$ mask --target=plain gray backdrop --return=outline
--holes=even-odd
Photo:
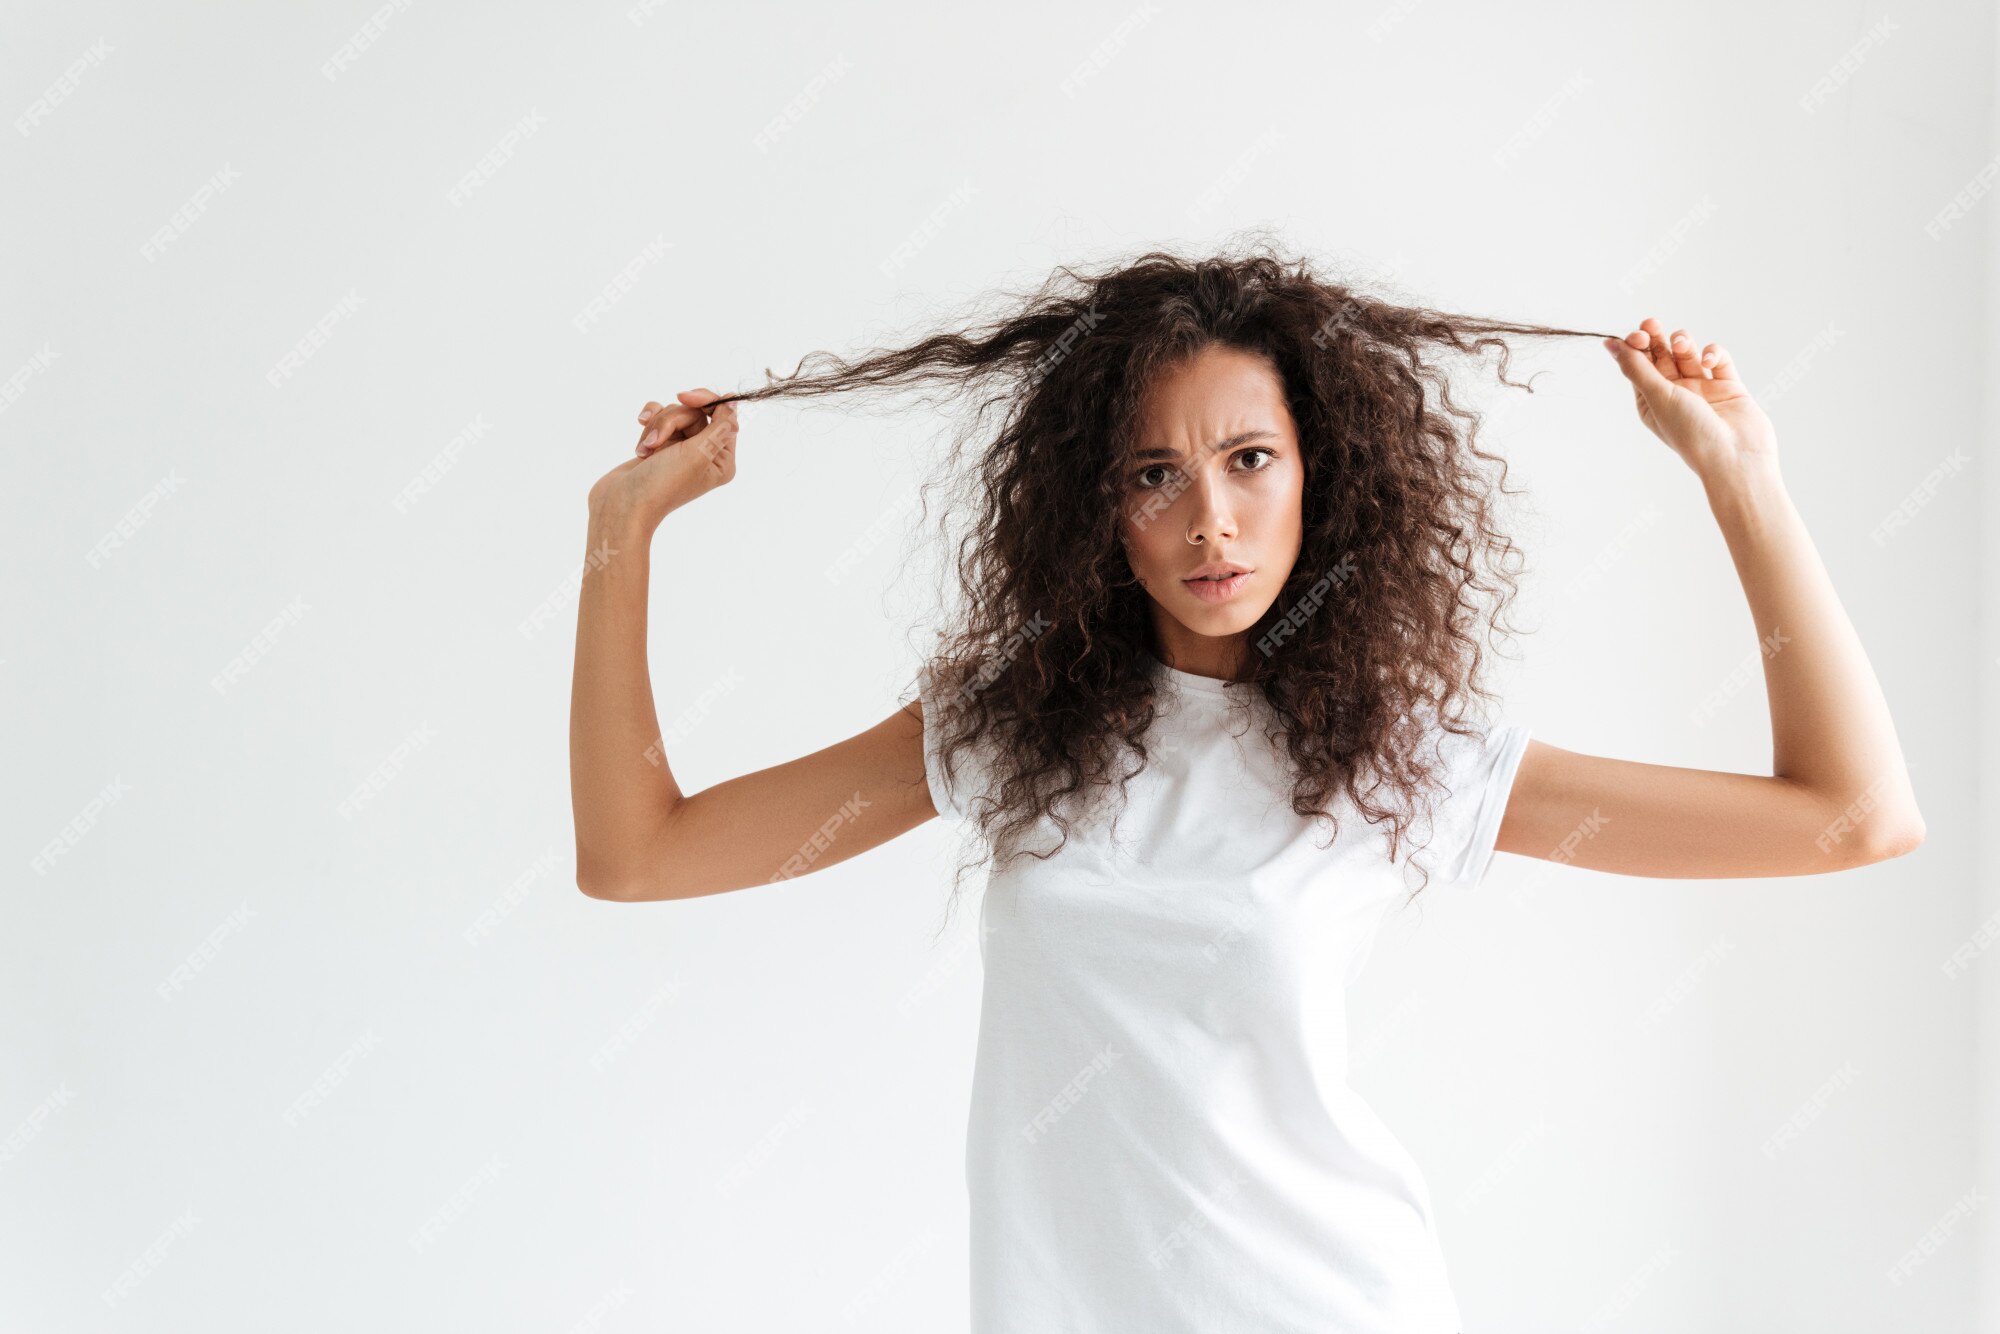
[[[10,1330],[954,1330],[965,1324],[963,1139],[980,974],[967,912],[933,942],[957,846],[941,823],[806,878],[678,904],[602,904],[575,889],[565,733],[587,488],[632,449],[640,404],[687,387],[750,388],[812,350],[863,351],[1068,264],[1214,245],[1249,227],[1414,302],[1619,333],[1649,314],[1729,346],[1777,424],[1787,479],[1891,701],[1930,832],[1912,857],[1834,876],[1733,882],[1626,879],[1503,855],[1477,893],[1425,900],[1388,929],[1354,998],[1355,1081],[1427,1171],[1468,1332],[2000,1330],[1999,882],[1992,845],[2000,571],[1977,521],[1994,510],[1995,14],[1991,6],[1137,5],[452,6],[353,5],[11,6],[5,17],[0,351],[6,826],[0,913],[0,1326]],[[939,566],[913,501],[952,422],[917,405],[838,399],[749,410],[734,483],[670,518],[655,543],[650,661],[673,770],[688,792],[829,745],[888,716],[914,676]],[[1511,519],[1530,560],[1506,711],[1554,745],[1658,763],[1769,772],[1770,734],[1750,617],[1696,478],[1636,421],[1628,387],[1590,339],[1521,347],[1537,392],[1488,390],[1488,431],[1528,494]]]

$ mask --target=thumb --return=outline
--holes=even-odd
[[[1656,397],[1670,389],[1670,383],[1659,371],[1650,355],[1632,347],[1624,339],[1606,338],[1602,344],[1617,362],[1620,370],[1635,387],[1649,398]]]

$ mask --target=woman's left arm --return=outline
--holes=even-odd
[[[1684,459],[1700,478],[1741,580],[1760,641],[1772,729],[1772,773],[1768,776],[1654,765],[1572,752],[1534,740],[1521,759],[1498,838],[1499,850],[1627,875],[1684,878],[1802,875],[1849,868],[1904,854],[1922,843],[1925,832],[1885,697],[1818,553],[1781,480],[1772,425],[1748,394],[1726,350],[1713,343],[1699,353],[1684,329],[1669,337],[1650,317],[1631,335],[1604,343],[1632,385],[1641,421]]]

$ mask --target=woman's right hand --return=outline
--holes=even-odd
[[[641,524],[649,533],[672,511],[732,479],[735,473],[734,451],[739,415],[735,402],[710,407],[721,395],[704,388],[679,392],[675,406],[649,402],[638,415],[643,429],[632,458],[614,467],[594,484],[588,496],[591,512]]]

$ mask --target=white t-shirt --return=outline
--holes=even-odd
[[[983,993],[965,1162],[971,1221],[972,1334],[1458,1334],[1461,1328],[1423,1177],[1402,1146],[1347,1084],[1346,995],[1387,912],[1407,899],[1407,841],[1391,865],[1384,826],[1368,824],[1342,799],[1340,836],[1291,812],[1281,748],[1263,738],[1270,710],[1254,688],[1178,671],[1148,656],[1160,686],[1147,767],[1130,781],[1113,843],[1107,817],[1074,823],[1067,846],[1047,860],[1023,854],[989,877],[980,911]],[[1427,893],[1469,889],[1484,877],[1528,731],[1503,723],[1473,739],[1437,732],[1453,781],[1437,800]],[[938,727],[926,727],[926,770],[942,818],[967,820],[986,771],[971,746],[959,753],[956,792],[940,766]],[[928,719],[938,718],[928,666],[917,679]],[[1046,819],[1031,846],[1052,849],[1060,836]]]

